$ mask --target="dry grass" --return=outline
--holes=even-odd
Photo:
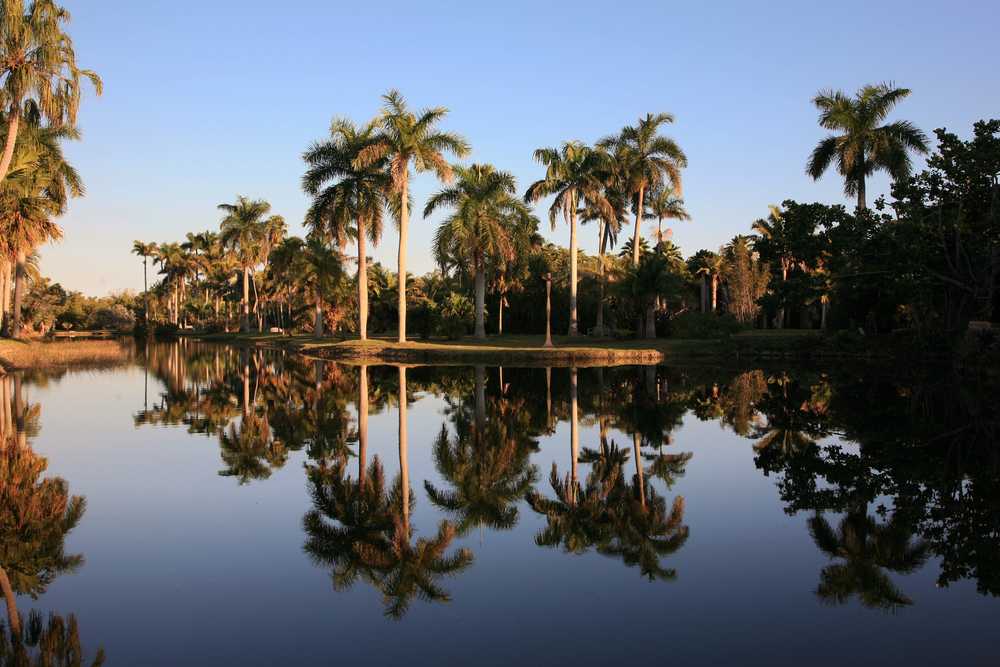
[[[118,342],[113,340],[93,340],[87,341],[49,342],[45,343],[35,342],[4,341],[0,345],[0,366],[4,371],[73,369],[74,370],[106,370],[119,367],[131,361],[133,355]]]

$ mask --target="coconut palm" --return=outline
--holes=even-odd
[[[424,210],[425,218],[441,207],[449,207],[453,212],[441,225],[436,232],[433,246],[436,262],[442,266],[470,262],[475,272],[475,289],[476,311],[475,338],[486,339],[484,320],[485,278],[488,263],[495,263],[500,266],[514,258],[519,238],[529,237],[537,231],[537,221],[523,202],[516,197],[516,180],[510,172],[498,170],[487,164],[474,164],[469,167],[453,165],[452,170],[457,177],[455,185],[441,190],[429,199]]]
[[[356,168],[364,169],[385,160],[393,191],[398,199],[399,238],[398,259],[398,342],[406,342],[406,247],[408,227],[409,199],[408,187],[410,162],[418,173],[432,169],[441,181],[450,184],[452,179],[452,169],[443,156],[442,151],[464,158],[472,152],[464,137],[457,133],[436,131],[432,128],[446,116],[449,110],[443,107],[414,111],[397,90],[391,88],[383,97],[383,108],[377,120],[379,129],[371,144],[364,147],[353,163]]]
[[[725,259],[722,255],[706,250],[701,250],[689,259],[689,267],[693,273],[704,276],[711,280],[711,312],[715,312],[717,307],[717,298],[719,277],[722,275],[725,268]]]
[[[357,126],[347,117],[336,116],[331,123],[330,138],[321,142],[313,142],[302,155],[308,169],[302,180],[302,189],[314,199],[306,218],[311,225],[338,242],[349,237],[357,238],[358,247],[358,267],[359,331],[361,340],[367,340],[368,292],[366,240],[377,246],[381,238],[383,229],[383,212],[390,193],[392,183],[386,171],[386,158],[371,163],[364,167],[356,167],[355,163],[361,150],[373,142],[378,127],[374,121]],[[348,227],[353,221],[355,228]]]
[[[682,186],[680,168],[687,167],[687,158],[673,139],[658,134],[660,126],[674,121],[674,115],[665,112],[657,114],[647,114],[645,119],[640,118],[636,127],[626,126],[618,134],[605,137],[598,142],[599,147],[613,151],[615,155],[615,165],[625,185],[625,190],[634,196],[635,228],[633,244],[633,265],[637,266],[639,262],[639,242],[641,225],[645,204],[644,198],[646,191],[668,182],[677,195],[681,196]]]
[[[24,0],[2,0],[0,7],[0,78],[2,82],[2,98],[8,106],[8,122],[4,150],[0,163],[0,179],[6,178],[11,164],[25,102],[30,101],[40,114],[41,119],[55,127],[74,126],[82,94],[81,82],[88,79],[98,96],[102,92],[102,81],[93,71],[78,69],[72,41],[62,28],[71,20],[70,13],[50,0],[33,0],[26,9]]]
[[[222,220],[220,240],[236,259],[243,271],[243,291],[241,305],[241,330],[245,333],[249,333],[249,269],[261,263],[269,250],[268,242],[271,235],[270,230],[274,225],[264,218],[270,211],[271,207],[265,200],[251,200],[242,196],[237,196],[236,204],[221,204],[217,207],[228,215]]]
[[[147,259],[155,255],[159,249],[154,242],[146,243],[136,240],[131,253],[143,257],[144,269],[144,322],[148,323],[149,305],[147,267]]]
[[[925,155],[928,151],[928,139],[916,126],[906,120],[880,125],[898,103],[910,95],[910,89],[896,88],[892,82],[875,85],[864,85],[853,99],[840,90],[821,89],[812,100],[820,112],[819,123],[824,129],[844,133],[839,135],[830,134],[819,143],[812,153],[806,165],[806,174],[817,181],[833,162],[845,180],[845,196],[850,197],[857,196],[859,208],[866,208],[866,178],[877,171],[887,172],[895,181],[908,176],[911,168],[910,151]]]
[[[597,211],[609,216],[615,216],[612,208],[603,192],[608,176],[608,157],[604,152],[595,150],[578,141],[562,142],[561,148],[541,148],[534,152],[534,160],[546,166],[546,176],[529,187],[524,197],[526,201],[536,202],[545,197],[554,195],[555,199],[549,210],[549,217],[554,232],[557,215],[562,212],[570,228],[570,318],[568,334],[572,339],[579,335],[577,303],[578,271],[577,210],[582,205],[590,205]]]

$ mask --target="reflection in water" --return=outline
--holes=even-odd
[[[684,441],[683,419],[710,420],[753,443],[745,451],[765,476],[773,476],[787,514],[808,513],[800,529],[811,532],[822,552],[842,562],[825,567],[816,594],[832,600],[850,591],[880,609],[901,609],[909,599],[901,592],[864,593],[886,572],[908,573],[924,561],[905,567],[847,547],[847,532],[879,539],[868,550],[906,534],[910,550],[941,559],[940,586],[969,577],[983,594],[1000,595],[1000,569],[993,554],[1000,553],[1000,393],[994,385],[973,385],[937,374],[859,375],[856,368],[820,373],[782,366],[741,371],[712,368],[625,367],[602,369],[503,368],[502,373],[484,367],[352,366],[304,359],[274,351],[237,349],[184,342],[184,347],[150,344],[146,365],[162,385],[159,397],[137,415],[135,422],[185,425],[192,432],[218,437],[226,467],[239,481],[265,478],[282,465],[290,452],[303,451],[312,462],[308,469],[329,470],[358,455],[357,485],[373,470],[367,459],[367,418],[398,405],[400,495],[409,484],[405,405],[428,394],[444,398],[446,421],[430,447],[441,481],[423,480],[430,502],[461,536],[478,527],[506,531],[520,519],[518,495],[547,522],[535,541],[579,554],[590,549],[638,567],[651,578],[672,579],[662,559],[683,545],[690,530],[683,522],[684,497],[669,502],[661,495],[681,482],[693,455],[673,448]],[[535,490],[537,442],[569,421],[569,460],[552,467],[552,500]],[[409,502],[395,510],[408,539]],[[395,523],[378,528],[386,543],[395,543]],[[32,430],[30,412],[15,408],[7,423],[25,414],[25,432]],[[338,513],[317,508],[326,521],[339,522]],[[389,592],[387,574],[369,580]],[[404,538],[393,559],[404,558]],[[335,485],[316,478],[317,489]],[[282,474],[296,474],[297,466],[286,466]]]
[[[47,459],[34,452],[28,439],[38,431],[39,405],[25,405],[20,374],[13,377],[0,377],[4,402],[0,415],[0,584],[7,608],[8,625],[0,629],[0,664],[13,665],[54,664],[55,659],[64,660],[58,664],[80,664],[81,652],[76,618],[70,614],[67,620],[52,614],[45,625],[37,612],[32,611],[26,624],[17,608],[16,595],[28,595],[36,601],[58,576],[78,572],[85,562],[82,554],[66,554],[65,538],[82,518],[87,504],[82,496],[69,496],[69,484],[60,477],[41,478],[48,465]],[[99,650],[93,665],[103,663],[103,652]],[[11,383],[15,394],[11,399]]]
[[[446,575],[456,576],[469,568],[474,560],[472,552],[463,547],[450,556],[444,554],[456,535],[454,524],[443,520],[434,539],[419,538],[414,546],[410,541],[409,511],[417,502],[412,494],[406,503],[401,476],[397,476],[387,494],[382,464],[376,455],[362,480],[354,481],[346,472],[346,458],[341,458],[330,464],[323,460],[308,469],[310,496],[315,507],[303,517],[302,524],[308,538],[302,549],[317,567],[330,567],[334,589],[339,592],[349,590],[359,580],[376,588],[382,595],[385,614],[394,620],[402,620],[415,597],[427,602],[450,602],[450,594],[437,583]]]
[[[826,566],[822,571],[820,584],[814,592],[823,604],[831,606],[847,604],[856,594],[862,607],[896,613],[903,607],[914,604],[893,582],[883,570],[888,570],[902,574],[910,574],[922,567],[928,558],[928,543],[923,540],[912,540],[912,534],[893,520],[880,524],[867,514],[867,507],[850,508],[835,532],[826,519],[818,514],[809,519],[809,531],[818,548],[831,559],[842,558],[844,562]]]

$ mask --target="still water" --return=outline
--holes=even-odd
[[[544,665],[621,660],[688,665],[748,664],[994,664],[1000,603],[1000,393],[996,385],[959,383],[945,369],[633,367],[603,369],[361,366],[309,360],[277,352],[181,342],[140,348],[135,365],[121,371],[4,378],[2,512],[25,520],[0,522],[0,555],[25,620],[30,609],[77,618],[79,641],[90,653],[103,646],[107,665],[269,665],[273,664]],[[79,516],[32,524],[19,503],[56,477],[64,481],[63,506]]]

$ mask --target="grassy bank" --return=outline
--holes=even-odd
[[[67,369],[80,370],[101,370],[119,367],[132,360],[132,356],[117,340],[80,340],[48,342],[0,340],[0,372]]]
[[[641,340],[627,341],[592,338],[569,339],[565,336],[553,336],[554,348],[544,348],[545,336],[493,336],[485,340],[476,340],[469,337],[454,341],[438,338],[412,340],[403,344],[397,343],[395,334],[371,336],[364,342],[357,338],[316,340],[309,334],[290,336],[266,333],[236,334],[197,335],[202,340],[278,347],[296,351],[305,355],[332,359],[386,361],[410,363],[496,363],[528,365],[543,362],[549,365],[609,365],[633,363],[651,364],[682,356],[712,356],[719,353],[719,342],[714,340]]]

